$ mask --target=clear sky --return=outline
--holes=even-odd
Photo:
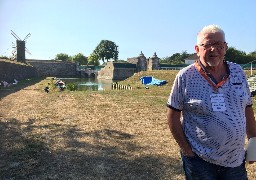
[[[256,0],[212,0],[210,1],[204,0],[98,0],[0,0],[0,55],[7,56],[11,56],[12,46],[12,42],[16,44],[16,40],[11,34],[11,29],[23,40],[29,32],[31,35],[26,42],[26,47],[33,55],[26,54],[26,59],[52,59],[59,53],[65,53],[71,56],[82,52],[85,56],[89,56],[100,42],[102,40],[109,40],[115,42],[119,47],[119,59],[125,60],[130,57],[137,57],[142,51],[146,57],[152,57],[155,51],[159,58],[161,58],[185,51],[193,54],[196,41],[196,35],[199,30],[206,25],[213,24],[219,25],[226,32],[226,40],[230,46],[248,53],[252,52],[256,50]]]

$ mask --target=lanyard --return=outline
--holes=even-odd
[[[217,84],[214,83],[208,76],[204,70],[199,64],[198,59],[195,64],[196,69],[200,72],[200,73],[208,82],[213,88],[215,92],[216,91],[217,92],[219,87],[220,87],[224,84],[225,84],[229,77],[230,76],[226,76],[221,80],[223,81],[221,81]]]

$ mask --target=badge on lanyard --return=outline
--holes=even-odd
[[[213,111],[226,111],[226,108],[224,99],[224,95],[222,94],[213,94],[211,95],[210,96],[211,102]]]

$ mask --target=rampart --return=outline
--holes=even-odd
[[[35,68],[30,65],[22,63],[5,60],[0,59],[0,81],[3,80],[1,81],[13,82],[15,78],[17,81],[22,80],[30,78],[38,77],[38,74],[36,68]]]
[[[97,78],[100,79],[106,79],[119,80],[123,80],[133,75],[136,71],[136,65],[129,63],[122,63],[112,62],[108,62],[106,66],[99,71],[98,70],[98,74]]]
[[[76,63],[72,62],[67,62],[51,60],[26,60],[26,62],[36,68],[38,72],[39,76],[44,77],[52,76],[63,77],[76,77],[77,75],[76,67]]]

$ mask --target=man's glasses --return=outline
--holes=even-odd
[[[227,43],[225,42],[214,42],[216,43],[212,43],[200,44],[198,45],[204,47],[204,50],[210,50],[212,48],[219,49],[217,50],[222,50],[225,46]]]

